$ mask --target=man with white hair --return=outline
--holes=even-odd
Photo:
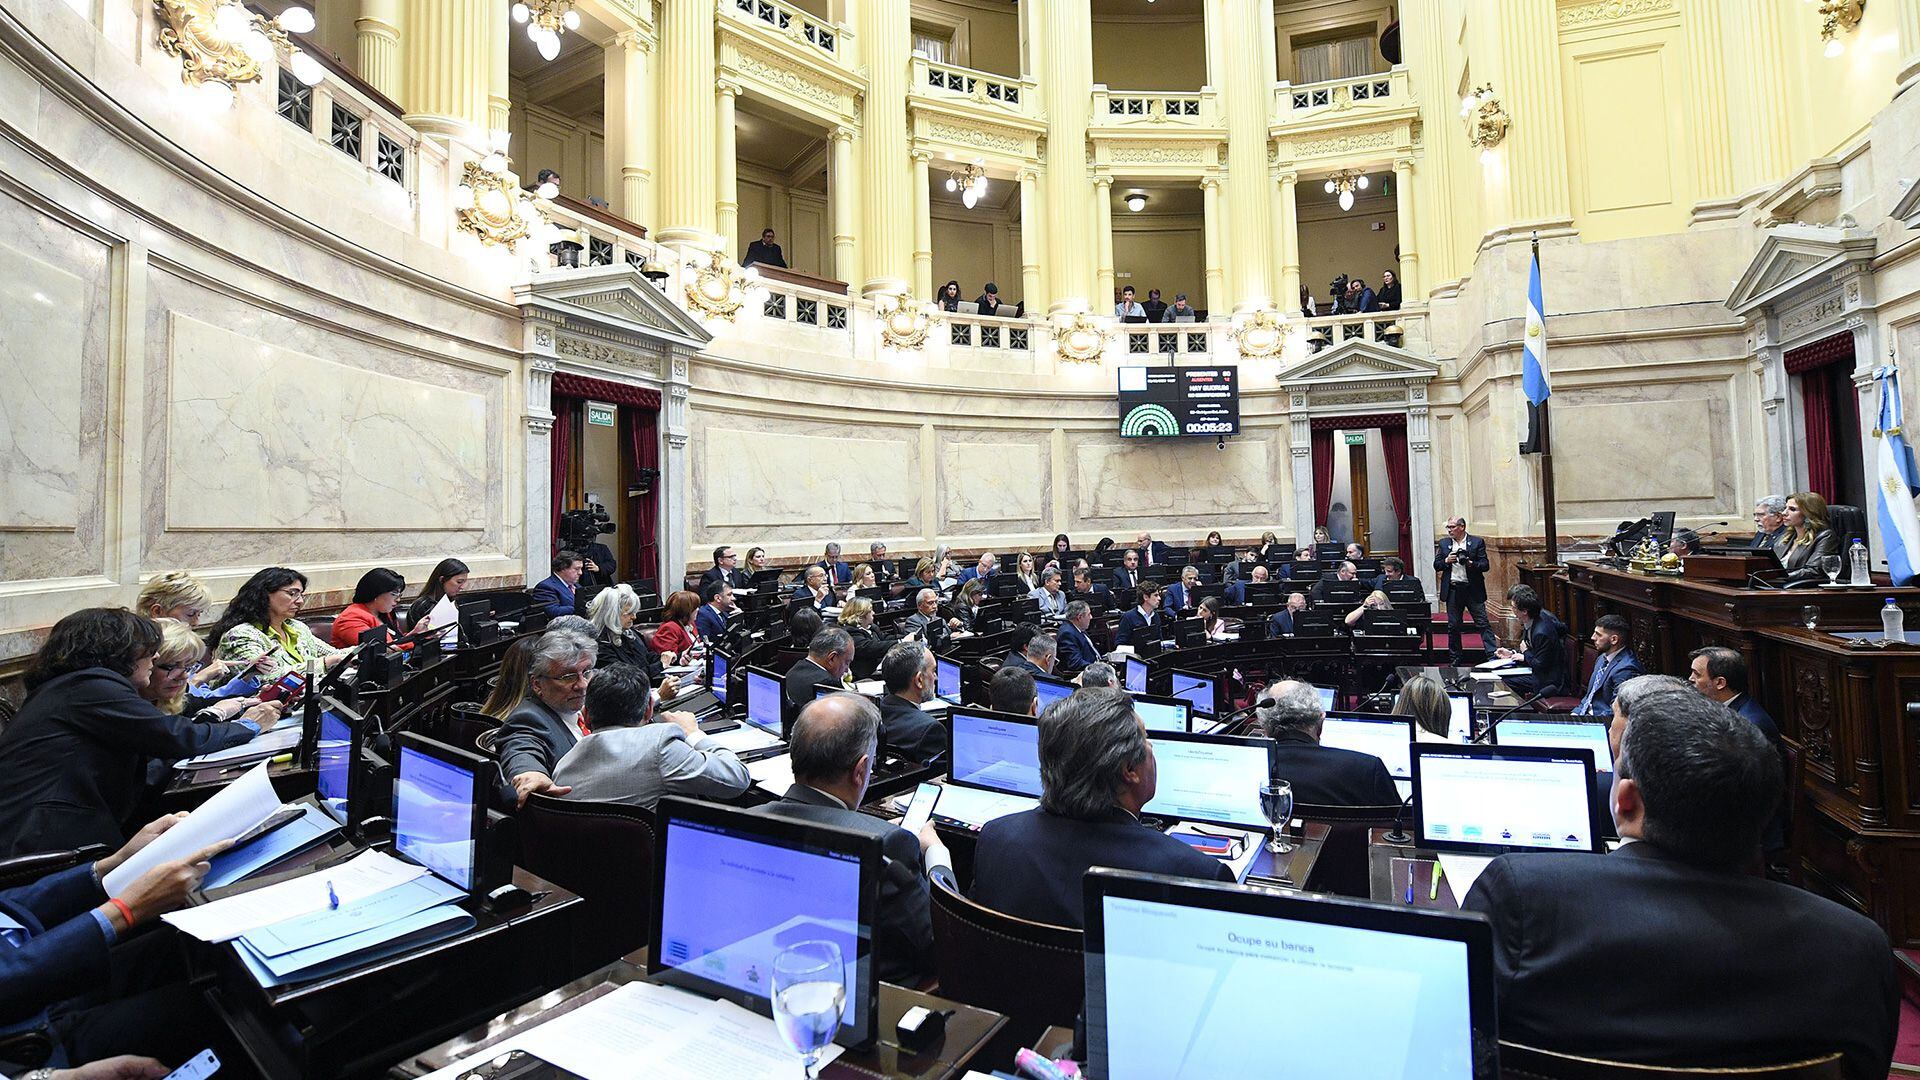
[[[1258,716],[1267,735],[1275,744],[1270,753],[1271,776],[1291,782],[1297,806],[1397,806],[1402,801],[1394,781],[1381,759],[1373,755],[1321,745],[1320,738],[1325,716],[1316,687],[1297,681],[1283,681],[1266,688],[1258,707]]]
[[[579,740],[578,719],[598,656],[595,639],[570,629],[548,630],[537,642],[529,666],[529,692],[498,729],[496,749],[502,772],[513,786],[519,805],[533,792],[566,795],[572,789],[556,785],[552,777],[558,763]]]
[[[1757,501],[1753,511],[1756,532],[1750,546],[1753,551],[1771,551],[1786,529],[1785,518],[1787,507],[1785,497],[1778,495],[1768,495]]]
[[[994,552],[982,552],[975,566],[960,571],[955,580],[955,588],[964,587],[969,581],[990,578],[997,570],[998,559]]]

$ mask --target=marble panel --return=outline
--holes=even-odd
[[[898,438],[875,438],[872,425],[809,424],[730,417],[707,422],[698,443],[696,491],[704,495],[701,524],[708,529],[804,527],[816,535],[830,535],[838,525],[906,525],[918,504],[917,435],[900,429]]]
[[[487,402],[481,395],[361,369],[234,332],[177,312],[169,319],[168,474],[166,517],[168,530],[415,531],[479,529],[485,524]]]
[[[939,461],[939,489],[943,530],[981,524],[1038,523],[1045,517],[1050,500],[1049,451],[1044,441],[1007,441],[1005,434],[942,432]]]
[[[1738,455],[1731,438],[1731,400],[1725,382],[1669,385],[1639,385],[1574,390],[1556,395],[1553,413],[1556,475],[1558,503],[1581,517],[1630,517],[1654,507],[1699,515],[1733,509]]]
[[[1224,450],[1205,440],[1130,441],[1104,440],[1081,442],[1073,446],[1076,516],[1082,520],[1193,517],[1216,519],[1235,514],[1272,516],[1280,504],[1274,478],[1271,439],[1239,437],[1226,442]]]

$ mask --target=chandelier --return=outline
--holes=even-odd
[[[1844,51],[1844,45],[1840,39],[1842,35],[1856,29],[1862,19],[1865,0],[1820,0],[1821,36],[1826,43],[1823,52],[1827,58],[1839,57]]]
[[[1328,194],[1337,194],[1340,207],[1344,211],[1350,211],[1354,204],[1356,190],[1364,191],[1368,186],[1369,180],[1365,174],[1356,170],[1348,170],[1337,174],[1326,181],[1325,190]]]
[[[572,0],[521,0],[512,5],[511,16],[516,23],[525,24],[527,34],[545,60],[551,61],[556,58],[560,50],[560,38],[562,33],[569,30],[577,31],[580,24],[580,16],[573,6]]]
[[[232,105],[238,85],[262,80],[264,65],[281,61],[306,86],[318,85],[325,77],[325,68],[312,56],[292,44],[287,35],[310,32],[316,24],[312,12],[304,6],[290,6],[272,21],[254,13],[238,0],[154,0],[158,21],[158,39],[162,49],[182,62],[182,81],[196,89],[211,109],[224,110]]]
[[[984,196],[988,189],[988,179],[981,167],[974,164],[967,164],[961,173],[950,173],[945,182],[945,188],[949,193],[960,192],[963,205],[969,209],[974,208],[980,198]]]

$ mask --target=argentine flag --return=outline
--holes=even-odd
[[[1916,560],[1920,560],[1920,512],[1916,512],[1915,494],[1920,491],[1920,472],[1901,431],[1903,413],[1896,369],[1891,365],[1875,369],[1873,376],[1879,385],[1879,419],[1874,433],[1878,444],[1875,475],[1877,514],[1892,583],[1897,586],[1908,585],[1916,575]]]
[[[1523,369],[1523,388],[1528,401],[1536,407],[1545,403],[1550,394],[1546,371],[1546,341],[1540,268],[1536,251],[1532,257],[1525,330]]]

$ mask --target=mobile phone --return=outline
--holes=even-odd
[[[203,1080],[216,1074],[220,1067],[220,1061],[211,1049],[206,1049],[166,1076],[163,1080]]]
[[[941,785],[933,782],[922,782],[916,790],[905,813],[901,827],[911,834],[917,835],[926,824],[930,817],[941,792]]]
[[[305,816],[304,808],[299,806],[283,806],[267,818],[235,839],[233,846],[239,847],[279,829]]]

